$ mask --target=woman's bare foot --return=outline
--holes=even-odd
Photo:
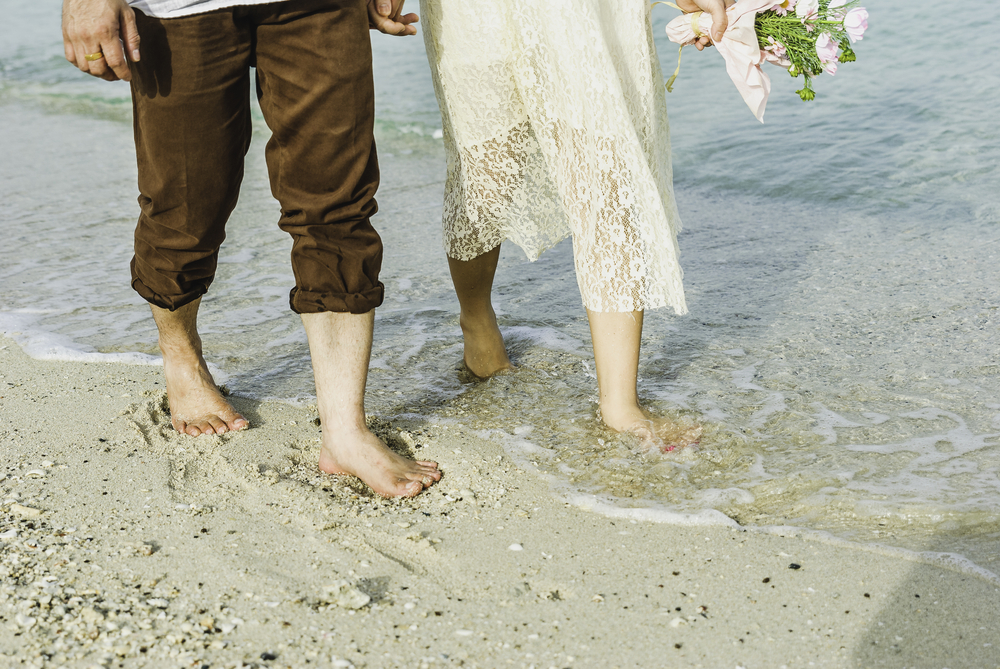
[[[498,326],[495,315],[492,311],[479,319],[472,319],[463,314],[460,318],[464,342],[464,363],[471,373],[480,378],[489,378],[499,373],[516,369],[507,354],[503,338]]]
[[[649,452],[655,449],[663,453],[686,447],[697,445],[701,436],[702,430],[701,426],[680,424],[667,419],[653,416],[639,406],[630,407],[609,408],[601,407],[601,418],[607,426],[616,431],[634,434],[641,439],[643,450]]]
[[[401,456],[392,451],[377,437],[366,428],[335,434],[324,429],[322,446],[319,459],[319,468],[328,474],[356,476],[380,495],[387,498],[396,497],[412,497],[441,479],[441,474],[436,463],[428,461],[415,461]]]
[[[650,415],[639,405],[637,391],[638,367],[644,312],[596,312],[587,308],[593,342],[600,399],[600,411],[603,422],[616,431],[633,433],[640,437],[647,452],[655,448],[664,453],[680,447],[697,444],[701,434],[701,426],[688,426]]]
[[[172,424],[175,430],[193,436],[220,434],[245,429],[250,424],[225,398],[215,383],[203,357],[192,353],[173,350],[168,346],[162,346],[166,384]]]
[[[500,253],[500,245],[468,261],[462,261],[448,257],[449,267],[460,306],[460,320],[464,341],[464,363],[471,373],[480,378],[489,378],[501,372],[515,369],[508,356],[497,322],[491,299],[492,286]]]

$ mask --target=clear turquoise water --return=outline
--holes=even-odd
[[[462,421],[503,442],[565,494],[594,495],[616,507],[732,518],[745,525],[806,527],[856,541],[959,554],[1000,572],[1000,361],[997,356],[1000,315],[1000,196],[998,192],[1000,78],[991,58],[1000,20],[992,13],[976,24],[927,0],[908,1],[905,13],[887,0],[870,1],[870,32],[858,46],[859,61],[817,81],[818,100],[803,104],[794,93],[797,84],[777,69],[765,124],[757,123],[735,92],[716,53],[687,52],[675,90],[669,96],[678,202],[686,226],[680,240],[690,315],[648,314],[640,386],[644,400],[660,412],[701,422],[707,433],[700,448],[653,460],[636,454],[632,443],[600,429],[587,327],[572,271],[571,249],[564,243],[531,265],[515,248],[505,249],[496,286],[498,312],[520,373],[484,384],[464,383],[456,369],[461,356],[460,334],[439,231],[444,172],[440,127],[421,40],[374,37],[382,176],[377,225],[385,240],[386,303],[378,312],[368,406],[373,413]],[[127,286],[132,230],[137,210],[127,86],[87,79],[63,60],[56,0],[24,5],[5,0],[0,58],[0,327],[36,357],[151,360],[157,349],[148,310]],[[231,223],[218,278],[204,304],[202,322],[207,350],[235,392],[254,397],[310,401],[313,391],[305,341],[298,319],[287,310],[289,240],[276,228],[277,206],[270,198],[261,153],[266,130],[259,116],[242,198]],[[677,50],[661,36],[670,11],[654,12],[663,69],[672,72]]]

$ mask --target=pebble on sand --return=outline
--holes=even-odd
[[[367,605],[371,600],[370,596],[362,592],[346,580],[340,580],[329,586],[325,586],[323,590],[327,602],[335,604],[343,608],[354,610],[359,609]]]
[[[41,510],[15,503],[10,506],[11,513],[27,518],[36,518],[42,515],[42,511]]]

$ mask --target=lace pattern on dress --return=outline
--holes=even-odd
[[[631,311],[670,306],[678,313],[686,313],[676,237],[681,225],[673,197],[669,138],[662,78],[653,44],[646,0],[554,0],[543,4],[509,0],[421,0],[421,17],[435,88],[441,110],[448,165],[443,218],[445,249],[450,258],[469,260],[510,239],[532,260],[567,236],[573,236],[575,269],[584,305],[594,311]]]

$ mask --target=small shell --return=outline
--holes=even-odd
[[[15,622],[19,625],[26,628],[31,628],[36,622],[36,618],[27,615],[22,613],[18,613],[15,617]]]

